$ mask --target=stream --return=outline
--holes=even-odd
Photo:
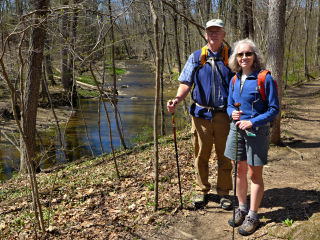
[[[48,154],[40,162],[42,169],[54,166],[55,165],[73,161],[79,159],[84,156],[97,156],[103,153],[111,153],[108,123],[103,104],[96,99],[81,99],[80,102],[83,113],[83,118],[80,111],[76,111],[70,119],[63,143],[66,151],[66,157],[62,154],[60,149],[56,130],[50,134],[42,134],[41,137],[44,147],[39,146],[42,152],[46,150]],[[127,147],[133,146],[136,138],[146,138],[148,135],[152,140],[153,128],[153,116],[154,106],[155,84],[154,74],[145,66],[135,60],[128,60],[126,69],[128,73],[122,76],[118,76],[117,86],[119,91],[118,102],[118,110],[120,114],[125,141]],[[1,138],[0,157],[0,181],[6,180],[11,178],[13,173],[19,170],[19,152],[11,145]],[[121,144],[114,117],[114,111],[110,104],[105,102],[107,107],[111,124],[113,143],[114,149],[121,147]],[[182,117],[182,109],[180,106],[175,118],[177,129],[182,128],[184,124],[184,117]],[[172,134],[171,115],[165,110],[166,121],[166,134]],[[173,88],[164,92],[165,100],[175,95],[176,89]],[[98,108],[100,108],[100,121],[101,145],[99,139],[98,116]],[[88,133],[86,135],[86,125]]]

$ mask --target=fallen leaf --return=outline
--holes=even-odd
[[[4,222],[1,222],[0,225],[0,230],[1,230],[5,229],[6,225]]]

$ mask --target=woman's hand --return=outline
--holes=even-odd
[[[244,130],[252,128],[252,124],[253,125],[251,121],[249,120],[240,120],[242,121],[237,121],[235,124],[236,127],[239,127],[239,129]]]
[[[240,111],[234,110],[231,115],[232,119],[235,121],[241,120],[240,119],[240,117],[242,113],[241,109]]]

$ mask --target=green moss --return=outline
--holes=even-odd
[[[81,76],[80,76],[76,79],[79,81],[90,85],[94,85],[94,86],[96,85],[92,76],[88,76],[85,75]]]
[[[126,71],[124,69],[116,68],[116,75],[122,75],[126,73]],[[111,76],[113,76],[114,73],[112,67],[109,66],[107,67],[106,68]]]
[[[79,88],[77,91],[77,94],[78,92],[79,96],[84,97],[97,97],[99,96],[99,92],[95,91],[92,91]]]

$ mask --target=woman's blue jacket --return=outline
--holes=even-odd
[[[247,77],[240,92],[240,85],[241,73],[236,74],[237,77],[234,86],[233,85],[232,78],[229,85],[229,91],[227,112],[230,118],[232,113],[235,109],[234,104],[238,102],[241,104],[240,108],[243,112],[241,115],[240,120],[250,120],[254,127],[262,126],[272,121],[276,117],[279,112],[279,100],[276,85],[271,75],[267,74],[265,81],[265,94],[266,98],[265,102],[262,98],[258,88],[258,73],[261,71],[254,71]]]

